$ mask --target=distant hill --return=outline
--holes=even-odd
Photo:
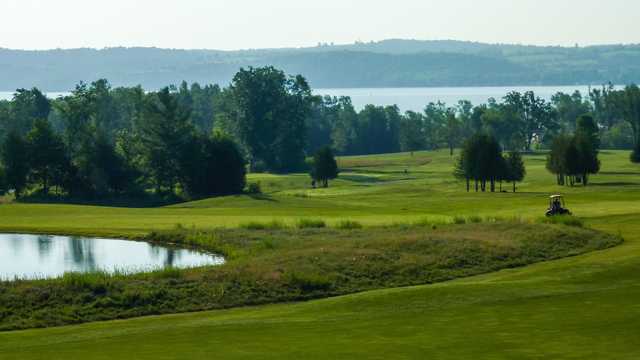
[[[12,91],[17,88],[36,86],[47,91],[65,91],[71,89],[80,81],[89,82],[99,78],[107,78],[115,86],[139,84],[148,89],[154,89],[181,81],[226,84],[240,67],[274,65],[290,73],[300,73],[307,77],[313,87],[394,87],[451,86],[549,85],[601,84],[608,82],[623,84],[640,81],[640,45],[611,45],[584,47],[547,47],[495,44],[455,41],[385,40],[385,41],[344,45],[320,45],[316,47],[230,51],[206,50],[180,50],[149,48],[122,48],[31,51],[0,49],[0,91]]]

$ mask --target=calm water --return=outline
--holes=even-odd
[[[31,279],[44,277],[49,278],[61,276],[66,272],[88,272],[98,270],[109,271],[120,270],[132,272],[136,271],[155,270],[170,266],[184,268],[208,265],[218,265],[224,263],[224,259],[221,257],[184,249],[173,249],[140,242],[106,239],[56,236],[0,234],[0,279],[11,280],[16,277]]]
[[[440,101],[450,105],[455,105],[460,100],[469,100],[475,105],[485,103],[492,97],[500,101],[508,92],[515,91],[523,92],[531,90],[541,97],[550,100],[551,96],[558,92],[572,93],[577,89],[584,95],[588,94],[589,86],[523,86],[501,87],[445,87],[423,88],[375,88],[315,89],[314,93],[321,95],[342,96],[350,96],[358,111],[368,104],[383,106],[388,105],[398,105],[402,111],[422,111],[428,103]],[[0,100],[12,98],[12,92],[0,92]],[[48,93],[48,97],[55,98],[68,93]]]
[[[390,105],[398,105],[402,111],[412,111],[421,112],[428,103],[441,101],[451,106],[456,104],[461,100],[469,100],[475,105],[486,103],[490,97],[500,101],[508,93],[512,91],[534,91],[537,95],[549,101],[556,92],[572,93],[577,89],[585,96],[589,91],[589,85],[584,86],[523,86],[501,87],[451,87],[429,88],[364,88],[342,89],[317,89],[313,92],[317,94],[335,96],[350,96],[357,110],[361,110],[367,103],[381,106]]]

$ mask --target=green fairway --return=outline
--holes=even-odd
[[[0,206],[0,231],[15,231],[102,235],[141,235],[153,230],[173,228],[177,224],[207,228],[223,226],[236,226],[245,222],[277,219],[293,223],[301,217],[321,218],[330,223],[345,218],[361,221],[365,224],[384,224],[417,221],[426,217],[445,219],[458,215],[516,216],[535,217],[543,215],[551,193],[560,192],[568,196],[569,206],[579,216],[597,216],[628,213],[636,210],[640,194],[640,168],[628,162],[627,152],[604,151],[601,155],[604,171],[595,177],[593,186],[586,188],[567,188],[555,186],[554,176],[545,171],[545,155],[526,156],[528,176],[518,187],[521,192],[492,194],[465,193],[463,184],[454,180],[452,174],[453,160],[446,151],[432,153],[415,153],[415,160],[408,154],[347,158],[349,166],[359,159],[363,167],[353,167],[342,172],[341,177],[327,189],[310,189],[309,175],[251,175],[249,181],[261,183],[265,195],[257,197],[239,196],[210,199],[158,208],[118,208],[49,204],[5,204]],[[511,189],[511,184],[504,184],[505,191]],[[381,159],[387,159],[382,166],[377,166]],[[373,160],[373,166],[367,166]]]
[[[324,220],[331,225],[348,218],[368,225],[417,222],[423,219],[451,220],[455,216],[491,216],[536,218],[544,213],[550,193],[566,194],[569,208],[591,227],[624,236],[625,243],[615,248],[564,259],[432,285],[374,291],[310,302],[136,319],[39,330],[0,333],[0,359],[117,358],[163,359],[254,358],[488,358],[495,359],[592,358],[637,359],[640,353],[640,225],[640,167],[629,163],[627,152],[606,151],[601,154],[602,174],[593,177],[591,187],[560,188],[545,170],[544,155],[526,156],[528,176],[517,193],[465,193],[463,184],[452,179],[452,161],[447,152],[423,153],[351,158],[340,161],[346,169],[329,189],[310,190],[308,176],[252,175],[251,181],[260,181],[266,195],[255,198],[244,196],[212,199],[155,209],[111,208],[63,205],[0,204],[0,231],[60,233],[123,236],[135,236],[181,224],[200,228],[231,227],[253,221],[281,220],[291,224],[304,217]]]

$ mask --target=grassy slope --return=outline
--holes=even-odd
[[[154,210],[118,209],[92,209],[62,206],[0,206],[0,229],[10,230],[95,232],[119,234],[137,234],[151,227],[171,226],[177,222],[207,226],[218,224],[233,225],[250,219],[280,217],[292,220],[305,215],[330,219],[345,216],[367,222],[407,221],[426,216],[444,216],[462,214],[537,216],[545,209],[547,193],[561,191],[568,195],[570,208],[596,228],[622,234],[627,241],[620,247],[587,255],[435,285],[377,291],[313,302],[92,324],[71,327],[0,334],[0,359],[17,359],[70,357],[107,358],[118,356],[142,358],[248,358],[300,358],[353,357],[360,355],[369,358],[397,358],[435,356],[439,358],[598,358],[635,359],[640,351],[640,283],[636,280],[640,269],[640,194],[639,169],[626,162],[626,153],[603,153],[603,174],[593,179],[592,188],[560,189],[552,185],[553,178],[545,173],[542,157],[527,158],[530,174],[521,194],[465,194],[450,179],[450,161],[443,153],[422,155],[432,157],[432,163],[411,169],[409,176],[403,173],[404,168],[391,166],[369,173],[359,168],[356,180],[342,181],[335,188],[302,195],[307,190],[288,190],[296,184],[307,184],[304,177],[262,177],[263,185],[276,192],[269,200],[237,199],[219,199]],[[67,217],[74,212],[85,221]],[[50,219],[45,214],[66,212]],[[399,180],[407,177],[417,177],[413,180]]]
[[[556,225],[500,222],[480,224],[409,227],[373,227],[357,230],[313,229],[256,230],[224,229],[209,232],[177,230],[149,236],[156,241],[163,240],[200,245],[203,249],[220,250],[229,257],[225,265],[187,270],[170,270],[129,276],[97,274],[68,274],[59,279],[34,281],[0,283],[0,331],[67,325],[94,321],[130,318],[146,315],[168,314],[317,299],[378,289],[435,283],[582,254],[619,245],[623,241],[619,237],[587,229]]]

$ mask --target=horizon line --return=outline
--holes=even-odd
[[[100,51],[116,49],[150,49],[180,51],[205,51],[228,52],[272,51],[299,50],[329,48],[336,48],[350,46],[377,44],[392,41],[425,42],[450,42],[497,46],[529,47],[542,48],[561,48],[565,49],[582,48],[588,48],[614,46],[640,46],[640,42],[627,43],[623,42],[599,43],[584,45],[577,43],[573,45],[566,45],[552,44],[542,45],[538,44],[490,42],[467,40],[445,39],[426,39],[404,38],[389,38],[380,40],[362,41],[358,40],[348,43],[322,42],[315,45],[274,47],[251,48],[222,49],[197,47],[191,48],[167,47],[149,45],[147,46],[139,45],[129,46],[123,45],[96,47],[87,46],[71,47],[41,48],[13,48],[0,46],[0,50],[34,52],[61,51],[84,50],[91,50]]]

